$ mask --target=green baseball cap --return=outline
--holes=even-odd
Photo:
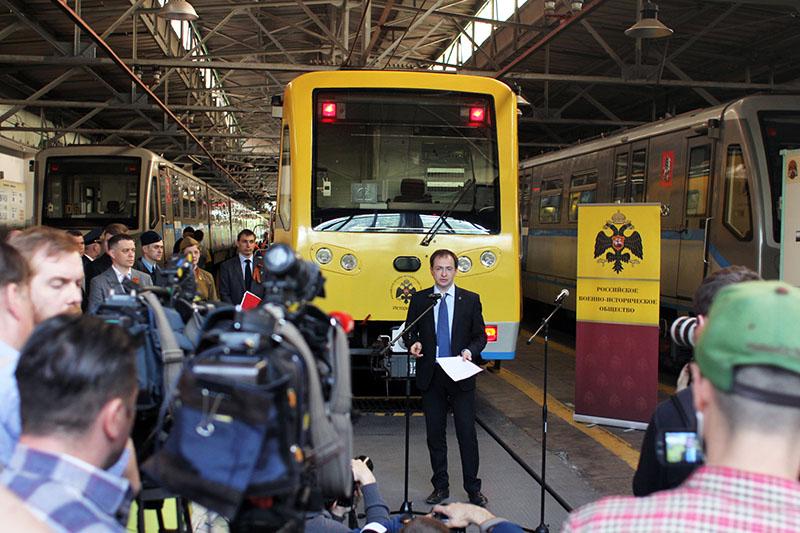
[[[744,395],[756,400],[784,405],[800,406],[800,394],[788,395],[780,391],[767,391],[738,384],[734,387],[734,371],[737,367],[757,365],[772,366],[800,375],[800,289],[779,281],[751,281],[731,285],[721,290],[716,296],[710,309],[707,323],[702,332],[695,348],[695,358],[703,375],[719,390]]]

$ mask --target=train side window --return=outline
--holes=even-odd
[[[520,206],[521,226],[528,226],[529,216],[529,209],[531,197],[532,177],[532,169],[526,169],[520,172],[519,187],[520,188],[519,195]]]
[[[617,203],[622,203],[626,201],[626,189],[628,173],[628,152],[617,154],[615,161],[615,169],[614,180],[612,186],[612,202]]]
[[[630,191],[630,202],[644,202],[646,189],[646,149],[637,150],[632,153],[631,164],[630,182],[631,186]]]
[[[158,204],[159,206],[158,180],[158,176],[153,176],[150,183],[149,202],[149,228],[153,229],[158,225],[159,217]]]
[[[597,175],[597,171],[590,171],[572,177],[569,198],[569,207],[568,218],[570,222],[577,222],[578,218],[578,204],[588,204],[596,202]]]
[[[686,212],[687,216],[705,216],[707,213],[708,195],[710,174],[710,163],[711,145],[694,146],[690,151],[686,203]]]
[[[182,197],[182,216],[186,218],[192,218],[191,211],[190,194],[188,188],[184,187],[183,186],[181,195]]]
[[[560,212],[562,193],[562,179],[543,180],[541,188],[539,208],[539,223],[556,223],[560,222]]]
[[[750,203],[751,199],[747,176],[747,170],[745,166],[742,149],[739,145],[730,145],[728,149],[725,170],[725,191],[724,214],[724,225],[740,240],[750,240],[752,236],[752,220]]]
[[[169,200],[168,196],[169,194],[169,181],[167,176],[165,172],[160,169],[158,174],[159,188],[159,193],[161,213],[166,218],[168,212],[167,208]]]
[[[289,230],[291,222],[291,162],[290,139],[289,130],[288,126],[284,126],[282,134],[282,145],[279,182],[280,194],[278,206],[278,216],[281,222],[283,229]]]
[[[181,200],[181,190],[180,185],[179,178],[177,174],[171,174],[172,188],[172,196],[173,214],[175,218],[180,218],[185,215],[180,211],[182,205]]]

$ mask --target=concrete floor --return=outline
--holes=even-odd
[[[572,422],[575,359],[568,335],[561,335],[550,345],[548,390],[549,418],[547,444],[547,481],[570,506],[577,507],[607,495],[630,494],[632,478],[644,432],[610,427],[589,426]],[[503,362],[499,371],[481,373],[478,378],[478,401],[477,416],[493,429],[535,472],[541,474],[541,437],[543,369],[543,344],[536,342],[529,346],[524,343],[531,331],[523,326],[518,343],[517,359]],[[484,430],[478,427],[481,462],[480,474],[491,511],[533,529],[540,523],[540,487]],[[396,415],[364,414],[355,425],[355,452],[371,456],[376,463],[376,473],[384,495],[392,510],[398,510],[403,501],[404,445],[405,418]],[[411,419],[410,471],[409,496],[415,511],[429,511],[423,500],[432,488],[429,479],[431,474],[425,439],[424,420],[418,411]],[[465,501],[467,496],[462,489],[458,449],[451,420],[448,442],[451,501]],[[549,494],[545,501],[545,521],[552,531],[559,531],[567,513]],[[664,399],[671,386],[663,384],[659,396]]]

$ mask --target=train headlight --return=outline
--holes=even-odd
[[[333,255],[330,249],[322,247],[318,249],[315,256],[317,262],[323,265],[330,263],[332,261]]]
[[[496,254],[491,251],[484,251],[480,257],[481,264],[486,268],[490,268],[494,266],[497,260]]]
[[[358,263],[356,257],[352,254],[347,253],[343,255],[340,261],[342,268],[347,271],[352,271],[357,267]]]
[[[459,272],[465,273],[472,269],[472,261],[466,256],[462,256],[458,258],[457,265]]]

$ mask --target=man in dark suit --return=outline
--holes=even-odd
[[[112,260],[111,267],[94,278],[91,286],[88,311],[94,314],[112,290],[117,294],[127,293],[126,286],[126,277],[130,284],[146,287],[153,284],[148,274],[132,268],[135,258],[136,247],[134,239],[126,234],[119,234],[108,240],[108,254]]]
[[[264,298],[265,292],[264,288],[257,280],[261,278],[256,271],[257,266],[254,258],[255,244],[255,235],[250,229],[244,229],[237,236],[237,255],[222,263],[219,270],[219,294],[222,301],[235,305],[241,304],[245,291],[251,292],[260,298]]]
[[[120,234],[127,234],[129,230],[124,224],[118,223],[112,223],[105,227],[100,239],[103,254],[96,258],[85,270],[85,285],[87,293],[91,294],[91,283],[93,278],[109,269],[112,264],[112,260],[108,253],[108,241],[113,237]]]
[[[140,237],[140,242],[142,250],[142,256],[135,261],[133,268],[146,273],[154,280],[156,274],[160,268],[159,265],[162,259],[164,251],[164,246],[162,237],[155,231],[150,230],[144,232]]]
[[[451,250],[437,250],[431,255],[430,263],[435,285],[414,294],[409,306],[406,324],[410,324],[435,303],[434,308],[404,335],[410,353],[416,358],[416,383],[421,392],[426,424],[427,441],[433,473],[432,482],[434,489],[425,502],[429,504],[437,504],[449,497],[446,432],[448,401],[452,406],[462,465],[464,487],[472,504],[485,506],[488,501],[481,491],[481,480],[477,477],[479,464],[477,436],[475,428],[475,376],[455,383],[436,362],[437,358],[454,356],[478,363],[487,341],[480,299],[477,294],[455,286],[457,258]],[[435,295],[442,295],[437,301]]]

